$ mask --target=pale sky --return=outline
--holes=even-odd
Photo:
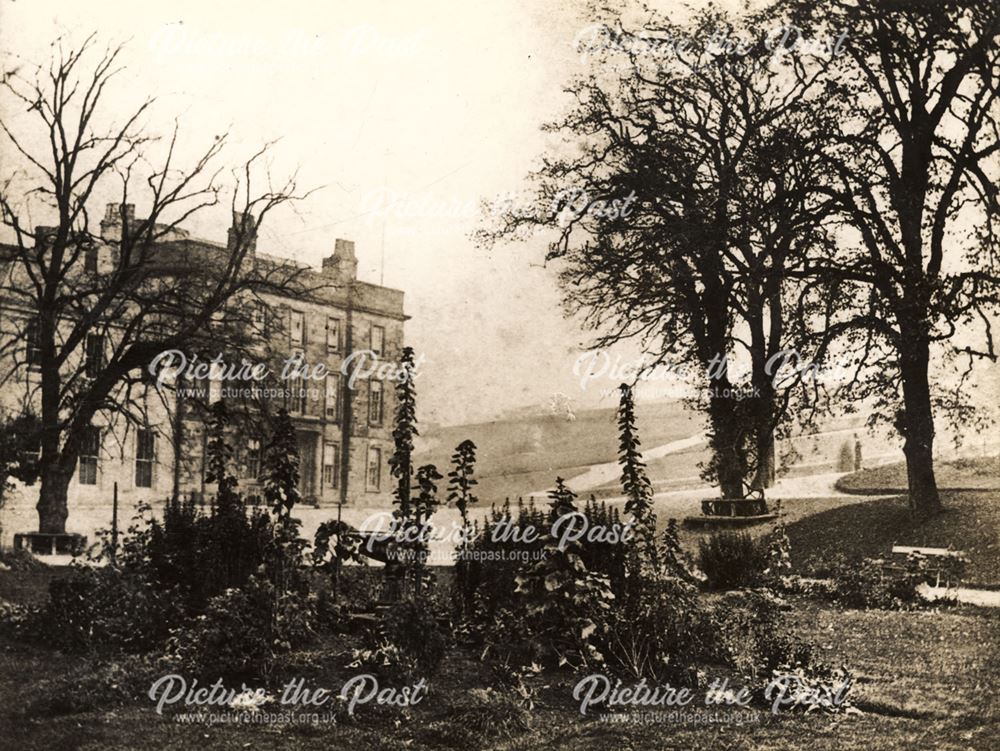
[[[4,70],[48,59],[48,44],[61,35],[77,41],[96,30],[103,42],[128,40],[124,71],[110,95],[111,116],[125,116],[149,94],[158,100],[148,119],[151,130],[166,135],[177,117],[182,125],[180,152],[191,158],[228,128],[233,142],[225,161],[234,165],[265,142],[280,139],[274,151],[273,173],[286,175],[298,167],[302,188],[326,186],[303,203],[269,216],[257,248],[318,266],[338,237],[356,241],[361,279],[403,289],[407,314],[406,340],[425,360],[418,386],[420,420],[453,423],[488,418],[504,410],[547,402],[557,393],[565,394],[576,406],[613,405],[618,377],[596,377],[584,391],[574,367],[590,335],[563,317],[554,269],[543,267],[543,241],[478,250],[469,235],[480,226],[479,201],[524,188],[524,177],[545,150],[547,136],[538,128],[569,106],[561,86],[585,67],[573,43],[591,22],[583,12],[584,3],[553,0],[448,0],[355,2],[192,0],[143,4],[103,0],[0,0],[0,48]],[[223,241],[230,217],[223,206],[188,226],[197,235]],[[678,395],[676,381],[657,381],[639,391],[649,399]],[[637,353],[624,347],[597,363],[635,362]],[[676,18],[681,4],[660,0]]]
[[[263,142],[278,138],[274,169],[279,175],[300,166],[301,187],[327,186],[295,209],[270,216],[258,248],[318,265],[338,237],[356,240],[361,278],[377,284],[382,279],[384,242],[384,284],[406,292],[407,341],[426,358],[419,389],[422,418],[450,422],[487,417],[505,409],[547,401],[559,391],[584,404],[597,400],[597,384],[582,392],[572,369],[587,335],[562,316],[554,271],[542,267],[542,241],[479,251],[468,236],[479,225],[479,200],[518,189],[546,143],[538,127],[566,106],[560,86],[583,65],[573,48],[574,37],[587,23],[576,4],[530,0],[328,3],[285,0],[281,3],[220,0],[140,4],[98,0],[79,3],[50,0],[0,0],[0,43],[6,66],[47,60],[47,45],[61,33],[76,41],[94,29],[106,40],[129,39],[123,74],[111,96],[119,115],[151,93],[159,100],[148,121],[163,134],[180,118],[184,151],[192,155],[230,125],[234,147],[228,154],[232,163]],[[190,227],[197,235],[223,240],[228,217],[223,208]]]

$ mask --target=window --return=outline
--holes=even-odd
[[[267,332],[268,318],[268,309],[266,304],[262,301],[254,301],[250,303],[251,307],[251,313],[250,320],[252,332],[255,336],[265,336]]]
[[[383,382],[375,379],[369,381],[369,425],[378,426],[382,424],[383,416]]]
[[[99,374],[104,365],[104,339],[103,335],[97,334],[88,334],[86,338],[85,349],[85,373],[88,378],[96,378]]]
[[[296,414],[305,414],[307,407],[307,393],[304,379],[300,376],[289,379],[289,412]]]
[[[258,479],[261,473],[261,445],[259,440],[255,439],[249,439],[247,443],[245,469],[242,478],[254,481]]]
[[[79,483],[85,485],[97,485],[97,480],[99,456],[101,441],[100,428],[91,426],[85,429],[81,442],[78,462],[79,466]]]
[[[327,319],[327,348],[329,353],[340,352],[340,320],[331,317]]]
[[[368,455],[367,478],[368,491],[378,491],[380,487],[382,456],[382,452],[380,448],[374,447],[369,447]]]
[[[40,471],[39,463],[41,459],[41,438],[40,434],[36,433],[35,434],[27,435],[22,434],[23,438],[22,449],[20,459],[24,468],[28,468],[29,472]],[[33,482],[28,484],[34,484]]]
[[[25,333],[26,345],[26,361],[29,367],[38,367],[41,363],[40,332],[38,318],[33,318],[28,320]]]
[[[339,487],[340,466],[340,452],[338,443],[324,442],[323,461],[323,482],[325,487],[331,488],[335,488]]]
[[[384,353],[384,347],[385,329],[381,326],[372,325],[371,329],[370,344],[370,349],[378,356],[382,356]]]
[[[136,444],[136,452],[135,457],[136,463],[135,486],[143,488],[151,488],[153,484],[153,468],[155,461],[155,435],[152,429],[141,429],[137,431]]]
[[[340,419],[339,381],[339,376],[335,374],[327,374],[326,379],[326,391],[325,414],[328,419],[336,420]]]
[[[291,310],[290,313],[290,340],[292,345],[303,346],[305,339],[305,323],[304,312]]]
[[[98,271],[98,249],[95,247],[90,247],[85,249],[84,254],[84,268],[86,272],[95,273]]]
[[[195,400],[201,403],[208,404],[211,393],[211,380],[207,377],[197,377],[193,379],[191,390],[191,394]]]

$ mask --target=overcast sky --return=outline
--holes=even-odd
[[[266,142],[277,138],[273,170],[278,175],[298,169],[302,188],[325,186],[305,202],[270,216],[257,247],[318,266],[340,237],[356,241],[361,279],[405,290],[408,342],[425,359],[418,387],[421,420],[451,423],[487,418],[512,408],[545,403],[561,392],[578,406],[613,405],[614,397],[599,398],[621,379],[597,378],[583,391],[574,368],[590,335],[562,315],[554,270],[543,266],[544,246],[541,240],[484,251],[469,236],[482,222],[479,201],[524,188],[524,177],[547,146],[539,127],[567,108],[561,86],[584,65],[573,43],[592,21],[583,12],[584,4],[549,0],[443,0],[363,2],[188,0],[143,4],[114,1],[0,0],[0,47],[4,69],[48,60],[50,42],[62,35],[77,41],[96,29],[104,42],[128,40],[124,71],[108,95],[111,116],[122,117],[150,94],[158,100],[148,119],[151,130],[166,135],[176,118],[181,122],[181,153],[193,158],[220,132],[231,131],[229,163],[234,164]],[[222,207],[189,226],[196,235],[223,241],[229,218]],[[648,383],[642,393],[647,399],[678,394],[675,383]],[[598,362],[634,361],[637,353],[623,349]],[[673,17],[680,5],[663,0]]]
[[[538,126],[563,110],[562,83],[583,65],[573,48],[574,38],[587,23],[576,4],[530,0],[395,2],[172,2],[141,4],[98,0],[76,3],[47,0],[0,0],[0,43],[7,65],[46,60],[48,44],[62,33],[75,40],[95,29],[107,40],[128,39],[127,66],[109,100],[120,115],[151,93],[159,100],[149,122],[164,133],[179,116],[185,153],[192,155],[218,133],[231,128],[233,162],[260,143],[277,138],[275,173],[299,168],[302,187],[327,186],[296,209],[271,216],[258,248],[318,265],[338,237],[356,240],[361,279],[402,289],[406,292],[407,340],[426,358],[420,385],[423,419],[452,422],[485,417],[509,408],[546,401],[560,391],[582,404],[596,401],[598,385],[582,393],[572,369],[587,335],[562,316],[554,272],[541,266],[544,250],[540,242],[482,251],[468,238],[479,222],[479,200],[523,187],[523,178],[546,145]],[[222,209],[190,227],[196,234],[223,239],[227,218]]]

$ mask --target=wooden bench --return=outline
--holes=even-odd
[[[927,560],[932,564],[928,567],[931,572],[935,574],[936,580],[935,586],[941,586],[942,573],[945,578],[945,586],[950,586],[953,576],[957,583],[967,557],[963,551],[946,548],[915,546],[893,545],[890,553],[894,556],[904,556],[909,560]],[[904,567],[895,567],[908,570]]]

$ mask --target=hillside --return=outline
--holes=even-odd
[[[450,465],[451,452],[462,440],[471,439],[477,446],[478,494],[484,505],[551,486],[556,476],[569,478],[584,472],[591,465],[615,460],[617,450],[617,432],[614,407],[579,411],[572,420],[563,415],[548,414],[540,406],[535,414],[519,415],[491,422],[430,428],[419,443],[416,460],[420,463],[434,463],[442,470]],[[644,402],[637,407],[637,423],[644,447],[648,448],[688,437],[702,430],[701,417],[686,410],[679,402]]]

